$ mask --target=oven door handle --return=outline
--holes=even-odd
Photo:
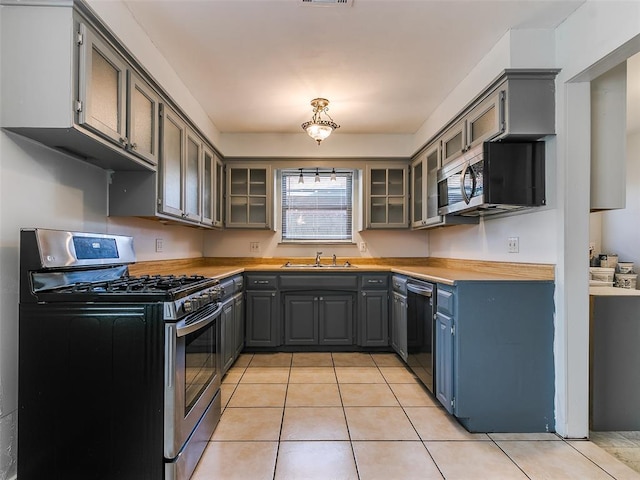
[[[222,310],[222,304],[207,305],[205,308],[190,315],[176,324],[176,337],[182,337],[203,328],[207,326],[215,320],[215,318],[219,316]]]
[[[418,285],[412,284],[407,283],[406,287],[408,292],[416,293],[416,294],[427,297],[431,297],[433,293],[433,290]]]

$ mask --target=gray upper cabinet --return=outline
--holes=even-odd
[[[468,112],[464,117],[459,120],[444,133],[441,140],[442,156],[442,167],[447,164],[475,146],[492,139],[504,131],[505,126],[504,117],[504,100],[507,86],[503,86],[495,91]]]
[[[79,60],[79,103],[76,107],[78,114],[78,124],[93,129],[125,147],[127,143],[126,132],[127,76],[128,66],[124,59],[95,32],[83,23],[79,23],[79,36],[80,51]]]
[[[160,171],[160,178],[158,202],[160,212],[182,218],[185,211],[183,195],[183,190],[185,171],[185,154],[187,130],[186,123],[171,109],[166,107],[162,115],[162,128],[163,132],[162,145],[163,152]]]
[[[40,1],[38,5],[13,4],[2,6],[3,38],[11,38],[12,48],[3,52],[2,93],[2,127],[82,158],[103,168],[114,170],[153,171],[158,160],[158,94],[142,77],[111,35],[98,33],[98,21],[82,3],[52,6]]]
[[[437,227],[461,224],[478,223],[478,218],[458,216],[444,216],[438,214],[438,195],[437,174],[442,165],[441,156],[442,149],[439,141],[434,141],[415,157],[411,165],[412,178],[411,195],[411,228],[416,229]]]
[[[215,185],[216,163],[216,157],[211,149],[203,145],[202,170],[202,222],[209,225],[214,225],[215,205]]]
[[[216,203],[219,193],[216,188],[219,159],[213,149],[197,134],[177,112],[166,104],[162,104],[160,109],[161,139],[162,152],[157,172],[113,171],[109,189],[109,216],[140,216],[178,222],[184,224],[211,227],[215,226]]]
[[[408,228],[408,169],[406,165],[390,164],[383,165],[367,165],[366,170],[366,220],[365,224],[367,229],[402,228]]]
[[[161,100],[158,94],[136,73],[129,71],[128,84],[129,100],[127,114],[127,129],[128,147],[130,151],[154,165],[158,164],[159,154],[159,111]]]
[[[270,166],[258,164],[235,164],[227,165],[226,212],[225,226],[229,228],[253,228],[260,229],[271,228],[272,208],[272,196],[273,180]]]
[[[213,227],[223,227],[224,203],[224,188],[225,184],[224,179],[224,166],[222,160],[216,155],[215,160],[214,196],[214,208]]]
[[[131,67],[122,56],[96,32],[85,24],[79,23],[79,80],[78,85],[79,95],[76,107],[78,115],[78,124],[93,131],[153,165],[158,164],[158,113],[160,97]]]
[[[207,185],[211,185],[211,179],[208,183],[204,181],[204,172],[203,163],[204,147],[202,139],[169,107],[165,107],[162,115],[163,135],[163,151],[160,166],[160,180],[158,204],[160,212],[182,218],[197,223],[203,222],[203,206],[204,190]],[[208,149],[208,155],[212,156],[212,151]]]
[[[449,128],[443,135],[441,139],[442,151],[442,165],[445,165],[459,156],[467,149],[466,138],[466,119],[461,119]]]
[[[202,141],[195,132],[188,128],[186,134],[186,152],[185,150],[184,181],[182,187],[184,199],[184,209],[183,216],[190,220],[198,222],[202,221],[202,203],[204,183],[202,173],[203,173],[202,162],[203,164],[202,154],[203,150]]]
[[[513,140],[536,140],[555,133],[555,79],[558,69],[507,69],[498,77],[487,88],[471,101],[463,111],[442,128],[411,161],[411,227],[415,229],[472,223],[478,223],[478,218],[438,215],[438,195],[437,174],[438,170],[483,142],[508,139]]]
[[[411,196],[412,200],[411,209],[411,227],[415,229],[434,225],[438,225],[442,222],[442,218],[438,213],[437,171],[441,166],[441,160],[440,158],[441,150],[438,142],[434,142],[428,146],[426,150],[415,158],[411,165],[412,177],[412,183]]]

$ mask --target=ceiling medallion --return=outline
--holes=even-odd
[[[328,113],[329,100],[322,98],[316,98],[310,102],[313,107],[313,115],[311,121],[306,122],[301,125],[304,130],[320,145],[321,141],[327,138],[335,129],[340,128],[340,125],[336,124]],[[329,120],[324,119],[323,115],[327,117]]]

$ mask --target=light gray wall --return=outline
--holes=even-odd
[[[625,209],[602,212],[601,236],[603,252],[617,253],[620,261],[634,262],[636,273],[640,270],[640,131],[640,53],[636,55],[627,61],[627,118],[626,151],[626,175],[619,179],[620,185],[626,187],[626,205]]]

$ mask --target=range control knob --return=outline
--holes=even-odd
[[[191,301],[189,300],[185,300],[183,304],[183,308],[184,312],[189,313],[193,311],[193,305]]]

